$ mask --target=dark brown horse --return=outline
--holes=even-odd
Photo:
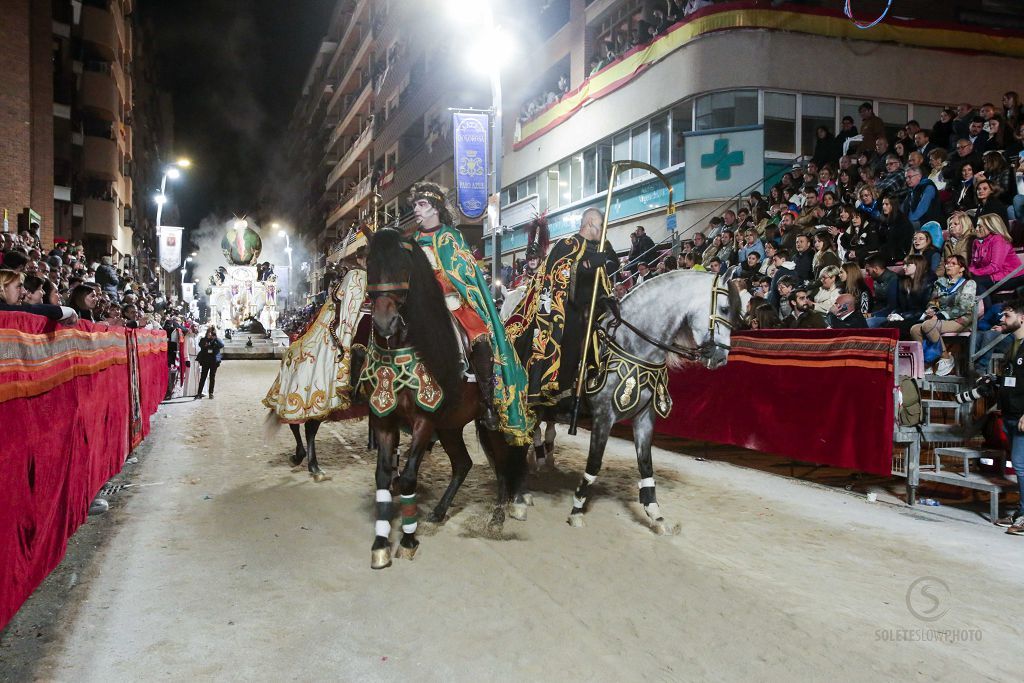
[[[403,533],[395,556],[412,559],[418,547],[416,490],[418,469],[435,436],[447,453],[452,467],[451,481],[427,521],[442,523],[451,502],[473,465],[462,434],[466,425],[474,420],[479,440],[497,477],[497,499],[490,523],[493,530],[504,523],[506,504],[511,504],[509,514],[517,519],[526,519],[526,504],[522,492],[526,471],[526,446],[510,446],[500,432],[486,430],[481,419],[485,410],[476,384],[465,380],[460,344],[431,265],[420,248],[393,229],[381,229],[371,239],[367,269],[367,288],[372,304],[372,335],[365,362],[361,390],[367,392],[370,405],[370,424],[377,443],[376,496],[376,520],[371,567],[377,569],[391,565],[390,533],[394,504],[390,490],[400,427],[405,424],[411,431],[411,441],[398,482]]]

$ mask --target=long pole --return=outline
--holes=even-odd
[[[495,61],[490,71],[490,80],[492,100],[492,168],[488,217],[491,221],[492,237],[492,286],[497,284],[500,272],[500,233],[501,229],[500,210],[500,198],[503,150],[502,95],[500,65]],[[485,4],[487,28],[489,34],[494,34],[494,19],[491,4],[489,0]],[[493,201],[493,213],[491,205]]]
[[[161,201],[157,203],[156,228],[157,235],[159,238],[161,232],[163,207],[166,200],[166,184],[168,176],[166,170],[162,177],[160,188],[160,193]]]

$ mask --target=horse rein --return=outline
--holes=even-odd
[[[664,351],[675,354],[692,361],[710,360],[710,353],[714,349],[730,350],[731,346],[715,340],[716,326],[723,325],[732,331],[734,324],[718,313],[718,297],[724,294],[729,296],[729,290],[719,284],[721,278],[717,273],[712,285],[709,315],[709,340],[696,347],[685,347],[672,342],[664,342],[654,338],[622,317],[617,300],[614,296],[604,296],[604,302],[613,319],[607,329],[599,327],[609,338],[614,338],[614,332],[620,324],[624,326],[643,340]]]

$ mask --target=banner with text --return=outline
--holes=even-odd
[[[460,211],[467,217],[472,219],[479,218],[486,210],[488,194],[488,158],[489,116],[483,113],[453,112],[455,170],[458,204]]]
[[[172,272],[178,269],[181,264],[181,260],[183,227],[160,226],[160,233],[159,258],[161,267],[168,272]]]

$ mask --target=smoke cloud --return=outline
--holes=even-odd
[[[201,294],[210,285],[210,279],[220,266],[231,267],[220,246],[227,231],[239,217],[209,215],[201,221],[199,227],[189,231],[189,240],[192,246],[191,252],[196,254],[191,265],[191,279],[197,283],[197,289]],[[257,263],[271,262],[280,282],[289,262],[286,247],[289,243],[282,234],[267,225],[261,225],[246,216],[247,225],[259,235],[262,241],[262,249]],[[312,260],[299,239],[290,233],[291,258],[294,272],[291,279],[292,296],[288,303],[290,308],[302,304],[303,281],[302,263]],[[279,298],[278,307],[284,309],[284,300]]]

